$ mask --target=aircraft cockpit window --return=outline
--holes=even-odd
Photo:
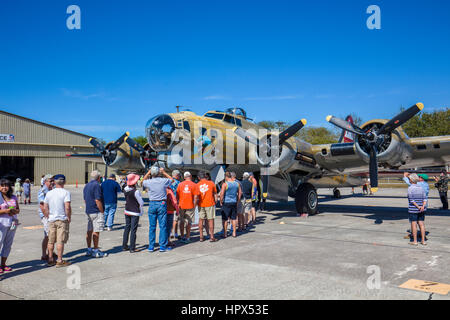
[[[242,124],[241,119],[237,118],[235,118],[236,124],[238,126],[242,127]]]
[[[190,131],[190,126],[188,121],[184,121],[183,123],[184,129],[188,131],[189,133]]]
[[[229,115],[225,115],[224,121],[229,123],[233,125],[235,125],[235,118]]]
[[[219,113],[207,113],[203,116],[206,117],[211,118],[219,120],[222,120],[224,116],[223,114]]]

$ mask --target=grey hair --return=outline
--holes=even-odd
[[[63,179],[57,179],[56,181],[55,179],[55,184],[62,186],[66,184],[64,183],[67,182]]]
[[[91,177],[93,180],[97,180],[101,175],[99,171],[97,170],[95,170],[91,172]]]
[[[413,173],[414,174],[410,174],[409,177],[408,177],[411,182],[411,183],[416,184],[418,181],[419,183],[419,176],[417,174]]]
[[[236,173],[234,172],[232,172],[230,173],[232,178],[236,178]]]

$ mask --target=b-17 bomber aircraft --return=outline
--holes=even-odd
[[[146,127],[147,145],[143,147],[130,138],[128,131],[116,141],[104,146],[93,138],[89,141],[99,153],[94,155],[70,155],[74,157],[96,156],[102,158],[107,166],[121,173],[146,171],[150,166],[155,165],[171,170],[188,170],[194,175],[201,171],[209,171],[216,183],[222,179],[224,170],[235,171],[238,176],[246,172],[254,172],[256,178],[261,181],[264,198],[281,201],[287,201],[289,196],[295,198],[296,209],[300,213],[317,214],[318,198],[316,188],[360,187],[365,181],[367,171],[369,174],[371,187],[376,190],[378,186],[378,168],[400,170],[418,167],[445,165],[450,162],[450,136],[409,138],[400,126],[421,111],[424,107],[422,103],[418,103],[389,120],[373,119],[359,127],[352,123],[329,115],[326,120],[343,130],[343,135],[353,134],[355,138],[353,142],[317,145],[313,145],[302,140],[295,136],[307,123],[303,118],[281,133],[266,130],[249,119],[243,109],[239,108],[228,109],[224,111],[210,111],[201,116],[190,111],[186,111],[157,115],[148,121]]]

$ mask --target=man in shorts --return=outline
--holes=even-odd
[[[198,202],[198,196],[199,194],[197,186],[192,180],[192,175],[188,172],[184,172],[184,179],[186,180],[180,183],[177,189],[177,199],[179,203],[180,213],[179,221],[180,225],[181,241],[184,243],[190,243],[190,237],[191,227],[192,223],[195,218],[195,208]],[[186,225],[186,237],[184,237],[184,228]]]
[[[215,209],[215,204],[217,200],[217,190],[215,184],[211,181],[207,179],[206,173],[200,172],[198,176],[200,180],[197,185],[199,193],[199,222],[200,242],[204,242],[203,233],[203,225],[207,220],[208,225],[208,229],[210,236],[210,242],[216,242],[217,240],[214,236],[214,222],[216,210]]]
[[[48,252],[53,253],[55,242],[57,247],[57,252],[58,258],[56,262],[51,254],[48,258],[48,266],[64,267],[70,265],[70,262],[64,261],[63,256],[64,246],[67,242],[69,237],[69,225],[71,221],[71,197],[70,192],[64,189],[66,179],[64,175],[60,174],[54,177],[55,184],[55,188],[47,193],[44,202],[44,215],[48,220],[49,225],[48,240]]]
[[[99,250],[99,237],[104,228],[104,210],[102,190],[100,184],[101,178],[101,174],[96,170],[91,173],[91,180],[84,188],[83,193],[86,209],[86,214],[88,222],[86,239],[87,247],[86,256],[91,256],[98,258],[106,257],[108,253],[104,253]],[[91,247],[93,241],[94,248]]]
[[[44,228],[44,237],[42,241],[42,252],[41,261],[48,261],[49,255],[47,250],[48,248],[48,234],[49,230],[48,219],[44,214],[44,201],[46,196],[49,191],[53,189],[54,183],[53,175],[48,174],[43,177],[43,185],[40,189],[38,193],[39,212],[39,216]],[[55,256],[54,252],[51,256]]]
[[[233,230],[232,234],[235,239],[236,235],[237,209],[237,203],[241,200],[242,194],[240,184],[233,180],[230,172],[225,172],[225,181],[221,188],[220,195],[220,203],[222,207],[222,216],[223,228],[224,232],[223,237],[226,238],[227,234],[228,220],[231,219]]]

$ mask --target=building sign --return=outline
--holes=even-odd
[[[5,142],[9,143],[11,142],[15,142],[15,136],[12,134],[0,134],[0,143],[5,143]]]

